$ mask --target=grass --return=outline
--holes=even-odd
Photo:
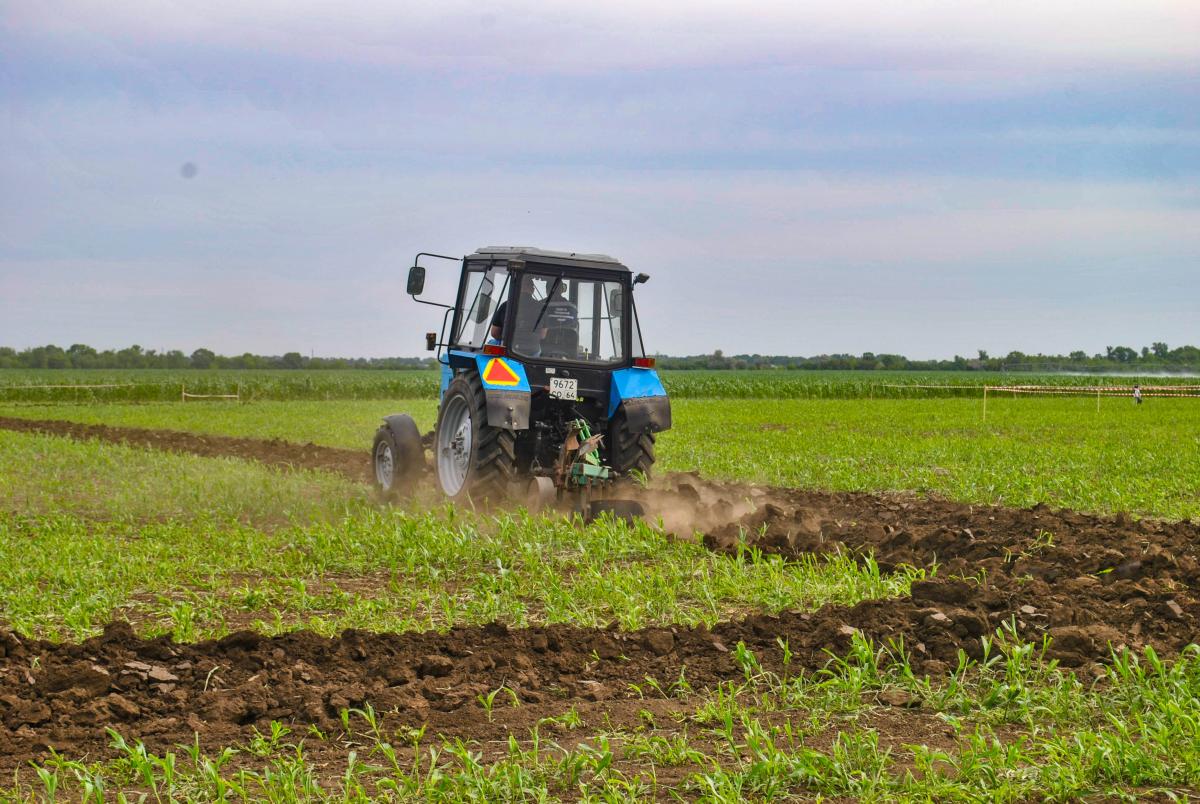
[[[1154,399],[1137,408],[1124,399],[1104,399],[1097,414],[1094,399],[990,399],[985,423],[979,399],[761,400],[750,403],[682,398],[673,402],[675,428],[659,438],[660,471],[700,471],[706,476],[787,486],[840,490],[907,490],[937,494],[957,501],[1028,506],[1040,503],[1094,512],[1125,512],[1173,519],[1200,518],[1200,404],[1188,399]],[[391,401],[267,402],[248,404],[49,405],[0,407],[0,414],[287,439],[364,450],[382,416],[401,410],[413,414],[422,430],[432,429],[437,408],[432,399]]]
[[[428,630],[500,620],[515,625],[563,622],[586,626],[714,623],[748,611],[820,606],[904,594],[920,570],[883,576],[876,567],[840,558],[791,562],[749,553],[739,562],[715,555],[694,542],[669,538],[644,523],[631,528],[610,519],[584,527],[560,517],[530,517],[520,513],[490,517],[450,508],[382,509],[369,500],[362,487],[319,473],[294,474],[236,461],[220,461],[0,431],[0,495],[11,502],[0,515],[0,620],[24,634],[74,640],[93,634],[114,615],[132,621],[144,635],[169,633],[186,642],[250,626],[269,633],[304,627],[329,635],[350,627],[382,631]]]
[[[679,430],[662,437],[663,468],[682,470],[698,467],[706,475],[795,487],[859,491],[912,490],[966,502],[1030,506],[1040,503],[1092,512],[1123,511],[1171,519],[1200,518],[1200,405],[1193,400],[1158,400],[1136,407],[1124,399],[1104,400],[1097,414],[1094,401],[1078,399],[1018,399],[990,400],[986,423],[978,400],[760,401],[750,405],[684,400],[675,405]]]
[[[642,710],[636,722],[614,722],[602,713],[581,717],[574,707],[506,741],[478,746],[418,729],[386,730],[372,709],[343,711],[344,734],[296,731],[276,722],[244,744],[211,753],[194,744],[158,754],[110,729],[116,760],[88,763],[58,756],[37,766],[35,775],[2,793],[18,802],[63,797],[92,802],[120,792],[162,800],[374,801],[379,800],[529,800],[632,801],[653,798],[682,798],[713,802],[767,801],[787,797],[844,797],[870,801],[1073,801],[1087,796],[1122,800],[1187,798],[1196,794],[1200,783],[1200,651],[1192,650],[1170,664],[1152,654],[1119,653],[1094,683],[1085,683],[1042,660],[1036,646],[1009,641],[1003,631],[986,641],[985,659],[977,664],[964,659],[948,680],[934,682],[914,675],[902,651],[857,640],[850,652],[818,672],[777,675],[756,670],[756,659],[739,647],[734,652],[747,669],[745,680],[702,693],[685,692]],[[913,703],[901,709],[881,704],[898,696]]]

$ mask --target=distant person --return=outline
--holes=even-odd
[[[1139,385],[1135,384],[1133,388],[1133,398],[1136,406],[1142,404],[1142,392]]]

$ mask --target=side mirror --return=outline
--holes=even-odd
[[[619,288],[613,288],[609,294],[609,314],[613,317],[620,317],[623,313],[623,291]]]
[[[481,293],[477,300],[477,308],[474,318],[475,324],[483,323],[488,320],[491,313],[491,297]]]
[[[650,277],[648,274],[642,273],[638,273],[633,280],[633,285],[637,285],[645,283],[649,281]]]
[[[425,268],[419,265],[415,265],[410,268],[407,281],[407,294],[414,296],[421,294],[423,291],[425,280]]]
[[[434,351],[437,346],[437,333],[432,332],[428,332],[425,334],[426,342],[426,351]]]

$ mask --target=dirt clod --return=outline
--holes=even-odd
[[[109,710],[113,716],[120,720],[131,720],[137,717],[141,714],[141,708],[120,694],[112,694],[105,699]]]
[[[642,641],[645,648],[657,656],[663,656],[671,652],[674,648],[675,641],[674,636],[669,630],[661,629],[653,629],[645,633]]]
[[[593,645],[593,649],[599,658],[607,660],[617,659],[622,655],[620,646],[611,636],[603,635],[594,640]]]
[[[425,657],[421,660],[418,673],[423,677],[443,677],[448,675],[454,670],[454,662],[448,657],[440,655],[430,655]]]
[[[166,683],[178,681],[180,678],[162,667],[152,667],[147,673],[148,678],[154,681]]]
[[[894,707],[912,708],[920,706],[920,699],[905,691],[897,689],[885,689],[879,693],[877,697],[880,702],[886,705]]]

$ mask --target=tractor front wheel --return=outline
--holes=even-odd
[[[434,459],[439,485],[444,494],[455,501],[490,499],[497,502],[505,497],[516,474],[515,435],[513,431],[489,426],[487,420],[486,398],[480,379],[474,374],[462,374],[451,381],[443,397],[434,440]]]
[[[425,467],[421,437],[411,417],[403,414],[388,416],[385,423],[377,429],[372,448],[372,463],[376,489],[382,499],[389,501],[399,499],[411,493]]]

